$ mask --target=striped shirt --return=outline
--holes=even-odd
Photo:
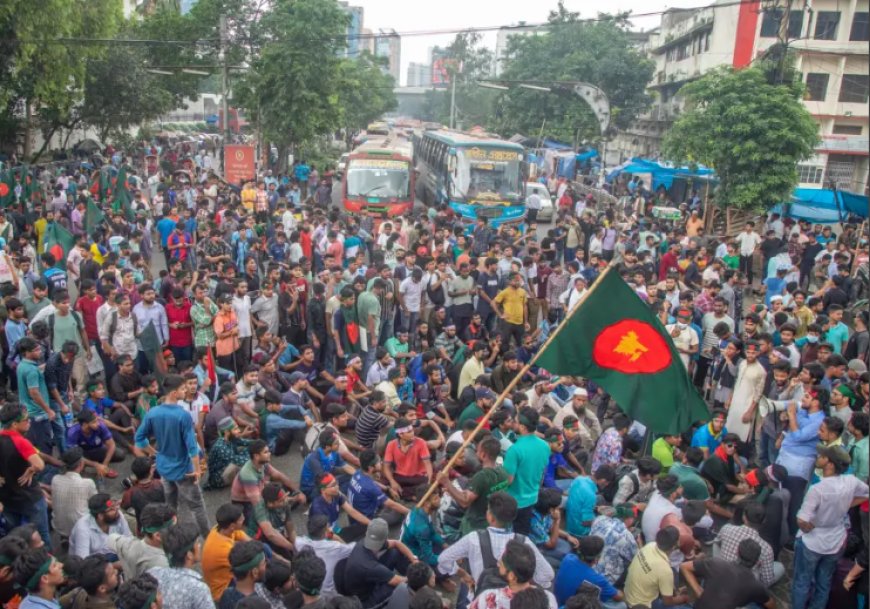
[[[358,443],[364,448],[370,448],[376,443],[381,431],[390,424],[388,418],[370,406],[366,406],[360,414],[355,427],[355,432]]]

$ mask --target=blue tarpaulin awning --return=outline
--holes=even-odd
[[[615,169],[607,176],[607,181],[612,182],[620,173],[639,174],[650,174],[652,178],[651,190],[656,191],[660,186],[670,190],[675,178],[687,179],[715,179],[715,173],[713,169],[700,165],[694,169],[686,166],[682,167],[674,167],[655,161],[637,157]]]
[[[786,204],[779,204],[770,211],[780,213],[792,218],[809,221],[815,223],[830,224],[845,221],[849,214],[853,214],[862,218],[868,218],[868,197],[863,195],[846,191],[835,191],[831,189],[820,189],[796,188],[792,194],[791,201]]]

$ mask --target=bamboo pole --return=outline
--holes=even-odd
[[[463,442],[461,446],[442,469],[449,471],[458,459],[459,455],[467,448],[472,441],[488,422],[491,416],[516,386],[520,380],[530,369],[534,365],[538,358],[564,329],[573,315],[580,309],[587,298],[596,290],[604,276],[613,270],[615,265],[612,261],[593,285],[586,292],[566,317],[528,363],[523,367],[497,398],[492,407],[485,413],[472,433]],[[438,485],[437,478],[432,483],[417,505],[421,509]]]

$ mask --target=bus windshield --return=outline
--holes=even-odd
[[[486,149],[475,148],[457,150],[456,171],[451,175],[452,194],[455,198],[468,200],[474,198],[518,201],[522,199],[521,182],[520,153],[508,150]]]
[[[407,161],[388,159],[362,159],[350,159],[347,171],[347,197],[367,197],[407,199],[410,195],[410,165]]]

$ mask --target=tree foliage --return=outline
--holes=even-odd
[[[803,90],[801,83],[794,80],[781,84],[771,84],[771,78],[763,65],[734,71],[731,67],[720,68],[681,88],[681,94],[687,99],[687,108],[665,138],[663,149],[670,160],[702,163],[714,168],[720,180],[717,198],[721,205],[752,209],[766,209],[788,198],[798,179],[796,164],[812,155],[814,147],[818,141],[817,126],[800,100]]]
[[[339,66],[338,102],[340,109],[340,127],[344,129],[348,138],[388,111],[395,109],[397,101],[393,90],[396,84],[392,76],[384,71],[385,61],[363,52],[357,59],[344,59]]]
[[[650,103],[644,89],[653,75],[654,65],[633,47],[628,32],[629,24],[625,15],[610,16],[601,14],[596,20],[581,20],[578,14],[567,10],[561,2],[556,10],[551,12],[548,20],[549,26],[545,32],[525,36],[517,35],[509,38],[506,58],[500,78],[506,81],[538,81],[551,88],[551,92],[535,91],[514,87],[500,96],[496,109],[494,127],[501,133],[521,133],[527,135],[543,135],[570,142],[576,139],[596,139],[601,136],[598,123],[588,105],[567,88],[554,87],[546,83],[557,81],[579,81],[596,85],[607,94],[611,108],[611,125],[616,128],[626,127]]]

